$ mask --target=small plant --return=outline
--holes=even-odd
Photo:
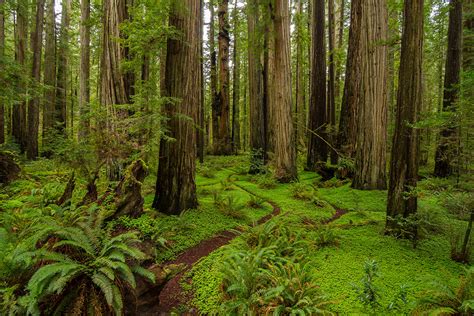
[[[348,180],[341,180],[335,177],[334,177],[329,180],[319,183],[319,185],[318,186],[322,188],[336,188],[341,187],[348,183]]]
[[[243,211],[244,205],[238,203],[238,201],[232,196],[228,196],[224,197],[220,194],[216,194],[218,195],[214,195],[214,204],[223,215],[236,219],[246,219],[247,215]]]
[[[297,182],[295,182],[290,185],[289,190],[293,198],[301,200],[305,200],[310,201],[313,197],[313,192],[312,188],[303,183]]]
[[[214,170],[207,166],[202,166],[199,171],[200,175],[206,178],[212,179],[210,178],[215,178],[215,168]]]
[[[354,285],[354,289],[357,291],[359,301],[363,304],[366,310],[374,312],[381,306],[379,302],[381,297],[378,288],[375,284],[375,279],[379,277],[378,266],[377,262],[374,260],[367,260],[364,265],[364,276],[361,280],[359,285]]]
[[[428,290],[419,293],[419,298],[416,303],[415,312],[430,315],[459,315],[464,316],[473,315],[474,311],[474,266],[466,270],[465,275],[460,278],[457,289],[452,289],[449,285],[441,281],[433,282]]]
[[[261,209],[264,207],[265,201],[265,200],[259,197],[251,195],[249,200],[247,203],[247,207],[255,209]]]
[[[252,174],[264,174],[268,171],[265,164],[265,153],[263,149],[259,148],[260,149],[253,149],[250,153],[250,158],[249,156],[250,164],[249,173]]]
[[[220,180],[221,190],[224,191],[229,191],[234,190],[233,181],[230,179]]]
[[[338,246],[340,241],[340,236],[336,233],[335,229],[330,227],[326,225],[323,225],[318,228],[317,227],[315,239],[317,246],[322,247],[327,247]]]
[[[257,176],[256,178],[256,182],[259,188],[264,189],[273,189],[277,187],[278,183],[273,177],[273,176],[267,173],[267,174]]]

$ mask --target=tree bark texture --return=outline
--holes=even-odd
[[[326,129],[328,128],[327,102],[326,85],[327,81],[326,70],[326,51],[325,28],[325,0],[316,0],[313,4],[313,19],[312,26],[313,31],[312,54],[311,95],[309,112],[308,133],[309,138],[307,158],[307,162],[306,166],[308,170],[315,171],[319,162],[326,162],[328,154],[327,137]]]
[[[199,32],[200,22],[200,1],[190,0],[184,0],[180,3],[184,6],[185,10],[181,10],[177,5],[173,5],[170,17],[169,24],[174,27],[182,34],[182,38],[174,39],[168,39],[166,66],[166,96],[179,99],[177,103],[169,103],[164,106],[164,114],[169,117],[168,126],[169,136],[175,139],[172,141],[162,140],[160,146],[160,154],[155,198],[153,207],[167,214],[180,214],[183,210],[196,208],[198,203],[196,194],[195,175],[196,137],[194,125],[198,118],[198,114],[201,84],[196,78],[199,78],[200,66],[200,58],[199,53],[200,47]],[[184,115],[188,119],[183,119]]]
[[[44,72],[43,82],[45,87],[43,106],[43,146],[54,136],[50,135],[50,134],[55,124],[54,124],[56,96],[56,30],[55,13],[55,0],[46,0],[45,36]]]
[[[81,13],[80,36],[80,59],[79,92],[79,107],[80,117],[79,140],[83,140],[88,136],[90,127],[89,109],[90,99],[90,56],[91,52],[90,47],[90,40],[91,36],[90,27],[90,0],[81,0]]]
[[[275,177],[281,182],[285,183],[297,180],[296,151],[293,122],[292,117],[291,67],[290,48],[290,30],[289,9],[287,0],[275,0],[273,21],[275,34],[274,43],[274,71],[275,77],[274,84],[273,117],[272,122],[275,133],[275,140],[274,144],[275,152]]]
[[[358,104],[358,126],[355,165],[355,173],[352,186],[357,189],[382,190],[387,188],[386,169],[387,118],[387,96],[388,64],[387,60],[388,54],[388,47],[386,43],[388,34],[388,12],[385,0],[367,0],[362,4],[362,34],[360,38],[361,52],[361,84],[360,96]]]
[[[404,33],[402,38],[401,59],[399,77],[399,85],[396,112],[396,120],[391,159],[389,187],[387,207],[387,215],[386,232],[397,235],[401,233],[395,218],[400,215],[405,218],[417,212],[417,195],[410,194],[416,187],[418,179],[419,154],[419,131],[410,125],[417,122],[422,104],[422,74],[424,7],[423,0],[405,0],[404,11]]]

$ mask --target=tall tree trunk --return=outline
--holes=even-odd
[[[316,171],[318,163],[327,161],[328,154],[327,137],[326,130],[328,126],[326,100],[327,100],[326,89],[326,54],[325,31],[325,0],[316,0],[313,4],[313,20],[312,24],[313,28],[312,57],[311,98],[310,102],[309,121],[308,125],[309,131],[309,141],[306,166],[308,170]]]
[[[462,37],[463,17],[462,13],[463,5],[461,0],[451,0],[450,5],[448,35],[448,48],[446,62],[444,88],[443,111],[450,111],[454,112],[456,109],[456,105],[459,95],[459,90],[461,67],[462,45]],[[457,140],[459,136],[457,129],[457,123],[452,119],[447,127],[442,130],[440,134],[440,138],[435,157],[435,165],[434,174],[439,177],[447,177],[453,175],[455,170],[454,161],[456,157]]]
[[[361,74],[361,49],[360,42],[362,34],[362,0],[353,0],[351,3],[351,18],[349,34],[349,39],[346,68],[345,82],[342,101],[338,134],[338,148],[341,153],[348,157],[354,157],[355,153],[356,138],[357,132],[357,121],[358,105],[360,96]]]
[[[222,155],[228,155],[232,153],[230,129],[230,95],[229,84],[230,80],[229,63],[229,47],[230,43],[228,17],[228,8],[229,0],[219,0],[218,12],[219,28],[218,44],[219,54],[219,93],[217,110],[218,118],[217,143],[215,145],[214,150],[215,154]]]
[[[62,3],[62,10],[61,25],[59,37],[58,57],[56,91],[56,100],[54,116],[54,124],[64,136],[66,136],[67,114],[67,96],[68,68],[69,46],[69,30],[70,22],[71,0],[64,0]]]
[[[281,182],[285,183],[297,180],[296,151],[293,122],[292,118],[291,81],[290,37],[290,30],[289,9],[287,0],[275,0],[273,20],[275,37],[274,40],[274,72],[275,76],[274,85],[274,99],[272,111],[274,115],[272,119],[273,128],[275,133],[275,177]]]
[[[199,81],[200,63],[199,49],[200,45],[200,1],[192,0],[183,0],[180,5],[184,5],[185,10],[173,2],[169,24],[183,34],[182,39],[168,39],[166,71],[166,96],[179,99],[179,104],[165,104],[164,109],[165,114],[169,117],[168,126],[169,136],[176,140],[172,142],[161,140],[160,155],[155,198],[153,207],[167,214],[179,214],[184,210],[196,208],[198,203],[196,194],[195,173],[196,141],[194,123],[198,119],[199,97],[201,86]],[[183,115],[191,118],[194,122],[182,119]]]
[[[336,133],[336,87],[335,82],[336,78],[335,67],[335,17],[334,0],[328,0],[328,30],[329,52],[329,75],[327,95],[327,111],[328,119],[330,126],[330,138],[332,146],[335,147]],[[337,152],[333,148],[330,152],[330,158],[332,164],[337,164],[338,158]]]
[[[345,0],[341,0],[339,16],[338,33],[337,48],[339,51],[343,49],[342,48],[344,43],[344,33],[345,11],[345,4],[346,4]],[[340,104],[338,103],[340,100],[341,82],[340,77],[341,79],[341,73],[342,67],[340,59],[338,59],[336,64],[335,93],[337,102],[335,103]],[[335,140],[337,141],[337,135]]]
[[[22,68],[22,76],[26,73],[27,36],[28,30],[28,0],[18,0],[17,5],[17,16],[16,35],[15,39],[16,45],[15,57],[16,61]],[[22,151],[26,148],[26,100],[23,100],[14,108],[12,120],[13,122],[12,133],[14,137],[19,144]],[[21,76],[18,88],[19,92],[26,97],[26,89],[25,78]]]
[[[4,56],[5,48],[5,10],[4,8],[5,0],[0,0],[0,60],[3,60]],[[3,100],[0,99],[0,144],[3,144],[5,141],[5,110]],[[2,70],[3,66],[0,62],[0,72],[4,71]]]
[[[239,51],[240,31],[239,29],[240,25],[238,8],[236,1],[233,13],[234,35],[233,65],[234,69],[233,74],[233,97],[232,108],[233,106],[232,115],[232,152],[237,153],[241,146],[240,141],[240,73],[241,61]]]
[[[274,9],[273,2],[268,2],[263,4],[263,17],[262,21],[264,33],[263,40],[263,85],[264,117],[266,128],[266,152],[275,152],[276,132],[273,127],[275,123],[274,121],[275,93],[275,34],[274,23],[272,23],[274,18]]]
[[[53,129],[55,125],[54,122],[55,115],[56,93],[56,35],[55,8],[55,0],[46,0],[45,41],[44,66],[44,76],[43,81],[45,88],[43,106],[43,145],[44,147],[51,141],[54,136]]]
[[[261,172],[261,168],[265,164],[266,158],[266,151],[267,147],[266,142],[267,127],[265,117],[265,105],[263,95],[264,88],[263,71],[263,66],[261,62],[261,58],[263,51],[259,34],[260,34],[258,26],[260,21],[259,6],[259,0],[249,0],[247,7],[248,27],[248,78],[249,100],[250,132],[250,147],[252,160],[249,172],[253,174]]]
[[[80,36],[80,44],[81,54],[79,82],[79,108],[80,116],[79,137],[79,141],[83,140],[88,136],[90,127],[89,109],[90,99],[90,41],[91,34],[90,29],[90,0],[81,0],[81,13]]]
[[[219,118],[219,100],[218,89],[217,66],[217,56],[215,40],[215,15],[214,0],[209,0],[210,21],[209,30],[210,61],[210,88],[211,96],[212,118],[211,117],[212,125],[212,142],[214,148],[218,142]]]
[[[361,87],[359,103],[357,140],[355,162],[355,173],[352,186],[357,189],[365,189],[369,190],[378,189],[382,190],[387,188],[386,177],[386,154],[387,132],[387,83],[388,77],[387,64],[388,48],[386,43],[388,34],[388,12],[385,0],[364,1],[362,8],[362,35],[360,39],[360,44],[362,48],[361,61]]]
[[[106,108],[107,114],[107,121],[106,123],[108,136],[104,137],[110,145],[104,145],[115,148],[125,141],[128,136],[118,131],[117,126],[117,121],[126,117],[129,113],[122,109],[118,109],[115,105],[125,105],[131,103],[131,99],[133,83],[132,79],[129,73],[123,71],[121,67],[121,63],[127,60],[129,56],[127,51],[117,39],[124,38],[120,28],[121,24],[129,18],[127,0],[107,0],[103,2],[103,20],[102,49],[100,75],[100,104]],[[108,173],[109,179],[114,180],[120,179],[122,171],[121,157],[109,152],[105,158],[107,162]]]
[[[395,130],[394,134],[392,151],[387,209],[386,233],[399,236],[402,229],[395,218],[399,216],[406,218],[417,211],[417,198],[412,191],[416,188],[418,177],[419,153],[419,132],[411,125],[417,122],[423,101],[422,80],[422,74],[424,7],[424,0],[405,0],[404,11],[404,23],[401,53]]]
[[[41,78],[41,69],[43,38],[44,8],[45,0],[36,0],[36,20],[34,32],[31,35],[31,49],[33,53],[32,66],[32,78],[34,83],[39,87]],[[27,150],[27,159],[34,159],[38,157],[38,146],[39,124],[39,108],[40,100],[38,96],[34,96],[29,102],[28,107],[28,127]]]
[[[304,139],[306,123],[304,119],[305,115],[305,85],[304,87],[305,80],[303,60],[303,26],[303,0],[297,0],[297,8],[295,20],[296,20],[296,74],[295,111],[296,118],[295,119],[295,125],[296,145],[298,149],[298,145],[299,147],[300,142],[304,144]]]
[[[200,26],[199,30],[200,48],[200,79],[201,85],[199,115],[199,129],[197,133],[198,151],[198,156],[200,163],[204,163],[205,151],[205,145],[206,147],[205,138],[205,92],[204,69],[204,38],[203,34],[204,18],[204,0],[200,0]]]

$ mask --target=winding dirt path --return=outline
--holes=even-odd
[[[188,249],[180,255],[175,260],[165,263],[168,264],[185,265],[184,270],[167,282],[160,292],[158,300],[159,304],[147,305],[138,309],[139,315],[169,315],[172,310],[182,305],[187,305],[192,298],[181,286],[181,281],[183,277],[193,266],[197,262],[202,258],[207,256],[212,252],[223,246],[228,244],[239,235],[237,230],[228,230],[219,233],[212,238],[202,241],[197,245]],[[269,200],[258,195],[243,186],[233,183],[237,188],[252,195],[263,199],[272,206],[273,210],[271,213],[261,218],[251,226],[256,226],[266,223],[274,217],[281,214],[281,209],[276,202]],[[323,224],[328,224],[342,217],[347,211],[332,206],[336,209],[336,213],[330,218],[323,222]],[[198,315],[198,310],[186,312],[186,315]]]

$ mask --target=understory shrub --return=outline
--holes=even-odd
[[[13,248],[5,260],[13,272],[22,272],[22,276],[29,276],[27,281],[17,278],[14,274],[2,276],[0,293],[2,302],[1,314],[28,314],[33,315],[48,314],[121,314],[123,310],[123,297],[126,287],[136,287],[135,275],[140,275],[153,281],[155,276],[138,264],[147,257],[136,247],[140,241],[136,233],[128,232],[114,236],[103,228],[103,218],[98,210],[94,209],[88,216],[80,216],[78,220],[67,223],[52,217],[45,217],[36,222],[23,237],[20,243]]]
[[[252,229],[242,236],[241,242],[234,248],[230,248],[228,253],[224,258],[222,266],[224,300],[220,312],[225,315],[297,315],[333,314],[326,309],[329,303],[322,294],[311,271],[311,266],[307,260],[305,254],[309,245],[283,226],[272,221],[264,225]]]
[[[453,288],[443,281],[438,281],[432,282],[430,288],[420,293],[416,303],[415,314],[432,315],[455,315],[466,316],[474,314],[474,267],[470,267],[460,279],[457,288]]]
[[[313,189],[309,186],[303,183],[298,182],[294,182],[289,186],[289,190],[291,194],[292,197],[299,200],[310,200],[312,199],[314,194]]]

